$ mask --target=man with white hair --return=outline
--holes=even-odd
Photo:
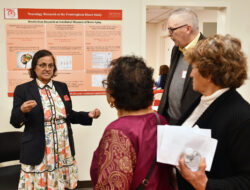
[[[192,68],[190,64],[189,66],[184,59],[184,55],[187,50],[195,46],[198,40],[204,39],[204,37],[199,31],[199,21],[197,16],[195,12],[188,8],[181,8],[171,12],[168,18],[168,27],[169,35],[175,44],[172,50],[170,65],[170,69],[168,75],[167,81],[164,88],[164,92],[162,96],[158,110],[159,114],[164,115],[170,124],[177,124],[183,113],[185,113],[190,106],[201,96],[200,93],[193,91],[192,84],[192,78],[191,80],[190,75]]]

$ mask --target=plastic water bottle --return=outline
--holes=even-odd
[[[184,158],[185,163],[188,168],[193,171],[197,171],[199,168],[201,157],[200,153],[196,151],[191,148],[187,148],[185,151]]]

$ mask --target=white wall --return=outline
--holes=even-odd
[[[250,35],[249,37],[250,31],[250,23],[248,19],[250,18],[250,10],[249,12],[250,5],[250,1],[241,0],[233,1],[235,0],[230,0],[231,5],[230,16],[229,18],[230,22],[230,27],[229,25],[230,30],[229,33],[234,36],[240,39],[241,39],[243,49],[248,59],[248,79],[245,83],[239,90],[239,91],[243,96],[246,99],[250,102],[250,79],[249,81],[250,75]]]
[[[199,23],[200,21],[199,27],[200,31],[203,31],[203,23],[206,22],[217,22],[217,14],[218,16],[217,10],[196,10],[196,12],[199,18]]]
[[[146,27],[146,56],[147,64],[154,68],[157,68],[158,66],[160,56],[159,58],[158,54],[159,55],[160,46],[159,48],[159,40],[160,40],[159,36],[160,34],[158,28],[157,29],[158,24],[147,24]],[[157,80],[157,73],[159,73],[159,71],[155,71],[158,69],[155,69],[154,76],[155,80]]]

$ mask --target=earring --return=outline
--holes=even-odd
[[[115,107],[114,102],[111,102],[109,103],[111,108]]]

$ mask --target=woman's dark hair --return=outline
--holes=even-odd
[[[161,65],[159,71],[159,75],[167,75],[169,71],[169,67],[166,65]]]
[[[229,87],[230,88],[237,88],[241,86],[247,78],[247,63],[245,55],[241,48],[241,43],[239,39],[235,38],[230,35],[225,35],[225,36],[217,34],[208,38],[204,40],[199,41],[195,47],[190,50],[189,49],[185,55],[185,58],[187,62],[197,67],[201,75],[205,78],[211,76],[211,79],[214,84],[223,88]]]
[[[115,100],[114,104],[116,108],[125,110],[129,111],[133,111],[137,110],[144,109],[151,105],[153,100],[153,86],[154,82],[153,77],[153,68],[147,67],[143,59],[135,56],[124,56],[114,60],[111,62],[112,68],[107,78],[107,91]]]
[[[37,63],[39,59],[46,56],[50,56],[52,57],[54,66],[53,75],[52,77],[56,76],[56,73],[57,69],[54,56],[50,51],[43,49],[44,50],[40,50],[35,53],[32,59],[31,68],[29,70],[29,74],[31,78],[35,79],[37,76],[34,70],[35,70]]]

